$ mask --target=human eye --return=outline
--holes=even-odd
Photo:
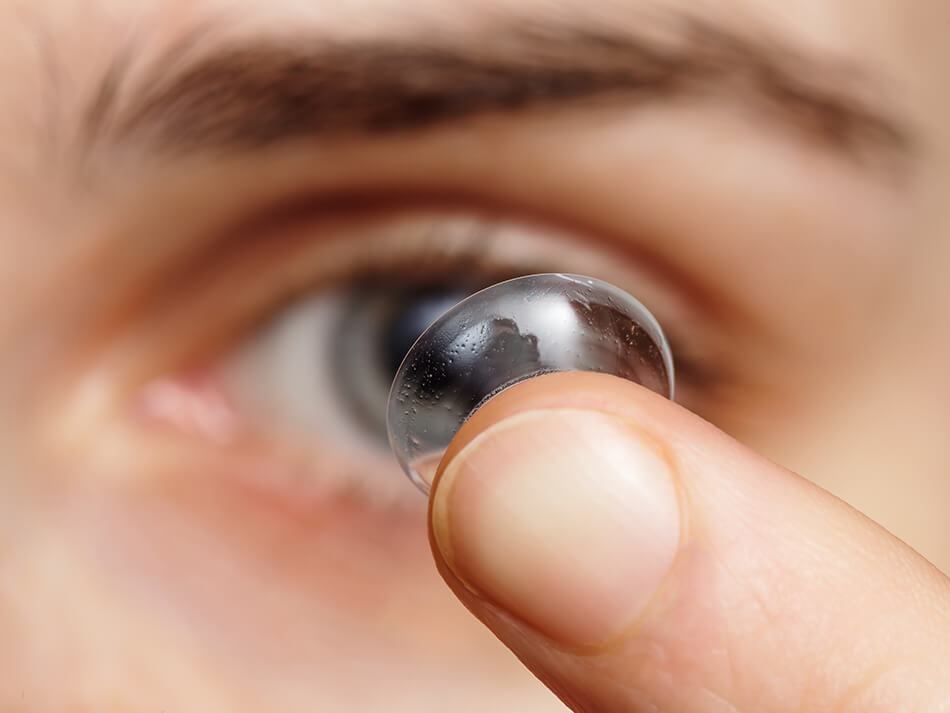
[[[298,240],[287,240],[268,262],[256,258],[255,284],[267,286],[253,302],[252,314],[230,315],[239,326],[212,348],[203,343],[200,331],[189,354],[143,382],[135,406],[147,425],[171,427],[167,432],[212,443],[218,448],[247,449],[294,472],[316,491],[344,489],[387,500],[408,495],[388,448],[385,425],[386,400],[394,372],[416,337],[441,313],[466,296],[490,284],[519,275],[555,271],[584,272],[613,282],[637,295],[664,317],[674,346],[684,343],[686,312],[676,308],[671,289],[623,251],[582,232],[558,227],[555,222],[476,208],[427,206],[370,208],[361,203],[359,215],[336,211],[331,218],[311,222]],[[710,384],[706,367],[680,347],[681,395],[692,402]],[[236,307],[218,287],[218,311],[247,310],[247,305]],[[227,284],[227,290],[240,289],[240,280]],[[236,265],[249,258],[232,257]]]

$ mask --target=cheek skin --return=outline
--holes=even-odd
[[[66,658],[40,655],[18,668],[33,667],[37,674],[14,676],[20,682],[52,674],[62,681],[57,694],[70,701],[94,679],[103,689],[89,699],[100,701],[116,687],[144,690],[170,706],[179,695],[185,708],[205,700],[211,710],[308,710],[315,700],[345,702],[350,710],[392,708],[437,700],[488,679],[500,695],[546,699],[518,666],[447,591],[433,568],[425,534],[424,501],[416,513],[371,508],[357,498],[338,497],[293,508],[222,473],[184,471],[138,481],[98,483],[89,477],[70,490],[59,490],[36,515],[55,558],[45,580],[29,585],[36,614],[54,612],[17,625],[34,651],[48,645],[74,652]],[[63,591],[70,591],[71,606],[63,608]],[[5,575],[19,567],[8,562]]]
[[[133,487],[118,493],[82,492],[71,506],[90,551],[119,582],[123,581],[146,597],[156,594],[175,604],[175,616],[184,627],[201,627],[214,638],[243,639],[247,647],[267,648],[276,631],[283,631],[280,652],[299,659],[317,641],[327,638],[326,623],[315,621],[327,615],[335,628],[349,627],[393,633],[421,606],[445,610],[439,603],[421,518],[368,510],[360,502],[337,498],[311,503],[305,511],[288,510],[251,487],[204,473],[182,474],[165,479],[153,479],[142,491]],[[425,644],[426,630],[414,632]],[[295,640],[303,649],[295,652]]]

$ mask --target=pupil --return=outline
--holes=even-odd
[[[383,285],[365,287],[352,293],[343,310],[334,341],[332,368],[339,394],[354,420],[367,433],[386,442],[386,406],[391,384],[403,359],[422,332],[442,314],[471,293],[457,287],[431,285],[409,289]]]
[[[394,376],[403,359],[414,343],[427,327],[446,311],[470,294],[465,292],[442,290],[430,290],[425,292],[407,295],[398,301],[398,306],[391,314],[388,324],[381,325],[383,329],[382,342],[384,362],[390,381]]]

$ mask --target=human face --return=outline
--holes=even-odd
[[[948,188],[950,184],[950,48],[944,38],[950,7],[937,0],[812,0],[781,8],[762,0],[711,3],[448,0],[318,2],[56,0],[45,5],[9,0],[0,7],[0,409],[3,462],[0,483],[0,707],[4,710],[457,710],[546,710],[560,707],[442,588],[425,545],[424,502],[398,474],[372,423],[388,374],[377,358],[381,333],[407,336],[393,325],[488,282],[518,273],[563,270],[593,274],[623,286],[652,308],[674,343],[683,403],[763,453],[833,490],[950,569],[943,503],[950,502],[950,379]]]

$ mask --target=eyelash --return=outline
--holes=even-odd
[[[394,287],[426,284],[451,285],[472,291],[514,277],[535,272],[584,271],[574,260],[577,255],[551,259],[549,255],[558,251],[552,245],[549,252],[537,252],[528,259],[506,255],[501,245],[508,237],[503,226],[513,224],[511,220],[492,218],[473,221],[468,225],[456,225],[452,217],[437,218],[432,229],[425,231],[384,231],[383,241],[396,252],[379,254],[374,245],[364,246],[346,273],[324,281],[316,281],[282,301],[281,305],[289,305],[302,294],[309,294],[332,286],[389,283]],[[696,388],[713,383],[722,375],[689,347],[689,339],[675,320],[661,320],[676,357],[677,378]],[[592,247],[575,236],[570,238],[583,253],[603,253],[603,257],[611,260],[620,257],[603,247]],[[543,238],[551,243],[559,239],[556,230]],[[454,233],[456,240],[448,245],[445,239],[448,232]],[[549,229],[530,226],[528,230],[542,233]],[[278,309],[270,309],[267,314],[273,314]]]

